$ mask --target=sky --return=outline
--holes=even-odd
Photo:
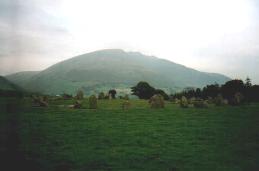
[[[157,56],[201,71],[211,72],[224,74],[232,78],[245,79],[248,75],[254,84],[259,84],[259,0],[253,0],[108,0],[25,0],[0,0],[0,76],[20,71],[37,70],[42,70],[58,62],[72,57],[81,54],[103,49],[122,49],[126,51],[137,51],[147,55]]]

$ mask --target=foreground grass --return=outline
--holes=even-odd
[[[93,170],[140,170],[157,171],[163,170],[190,171],[195,170],[244,171],[249,170],[254,171],[259,170],[259,104],[253,104],[236,107],[227,106],[225,107],[216,107],[212,106],[207,109],[198,109],[192,108],[184,109],[180,108],[176,105],[168,103],[165,109],[149,109],[146,101],[136,100],[131,100],[131,109],[125,111],[121,109],[121,100],[107,100],[99,101],[99,108],[96,110],[87,109],[87,100],[83,101],[84,109],[69,109],[59,105],[73,103],[70,101],[58,101],[52,102],[50,108],[36,108],[26,107],[18,113],[20,146],[19,144],[19,150],[24,154],[24,158],[35,165],[38,170],[74,170],[78,171]],[[7,115],[1,115],[1,121],[3,124]]]

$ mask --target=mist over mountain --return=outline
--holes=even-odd
[[[51,66],[43,71],[37,72],[22,72],[6,76],[6,78],[27,90],[51,94],[59,94],[64,92],[69,93],[74,93],[79,89],[83,89],[85,92],[90,91],[95,92],[104,91],[110,88],[127,89],[141,81],[148,81],[152,86],[173,91],[186,87],[202,87],[206,85],[215,83],[222,84],[231,79],[221,74],[201,72],[170,61],[151,56],[147,56],[137,52],[128,52],[118,49],[106,49],[85,54],[74,57]]]

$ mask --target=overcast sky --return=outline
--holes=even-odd
[[[259,5],[258,0],[108,0],[4,0],[0,0],[0,75],[27,70],[42,70],[55,63],[80,54],[102,49],[113,48],[129,51],[138,51],[144,54],[151,55],[170,60],[202,71],[222,73],[233,78],[239,78],[243,79],[247,76],[251,77],[253,83],[259,83]]]

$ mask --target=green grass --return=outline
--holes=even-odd
[[[36,164],[39,170],[66,170],[61,167],[70,168],[75,171],[98,170],[113,170],[117,171],[126,170],[169,171],[173,170],[180,171],[254,171],[259,170],[259,104],[252,104],[235,107],[228,106],[222,107],[211,106],[206,109],[201,109],[191,108],[183,109],[174,104],[167,103],[165,109],[149,109],[147,101],[139,100],[131,100],[131,109],[122,111],[121,106],[122,100],[103,100],[98,102],[98,109],[95,110],[87,109],[88,105],[87,99],[83,103],[84,109],[70,109],[58,105],[69,104],[73,104],[72,100],[63,101],[63,100],[50,102],[51,106],[47,108],[31,108],[28,102],[18,113],[19,129],[19,135],[20,139],[19,150],[23,152],[25,159]],[[5,123],[7,114],[1,114],[1,123]],[[4,132],[4,127],[2,124],[1,131]],[[1,139],[5,139],[3,135]]]

